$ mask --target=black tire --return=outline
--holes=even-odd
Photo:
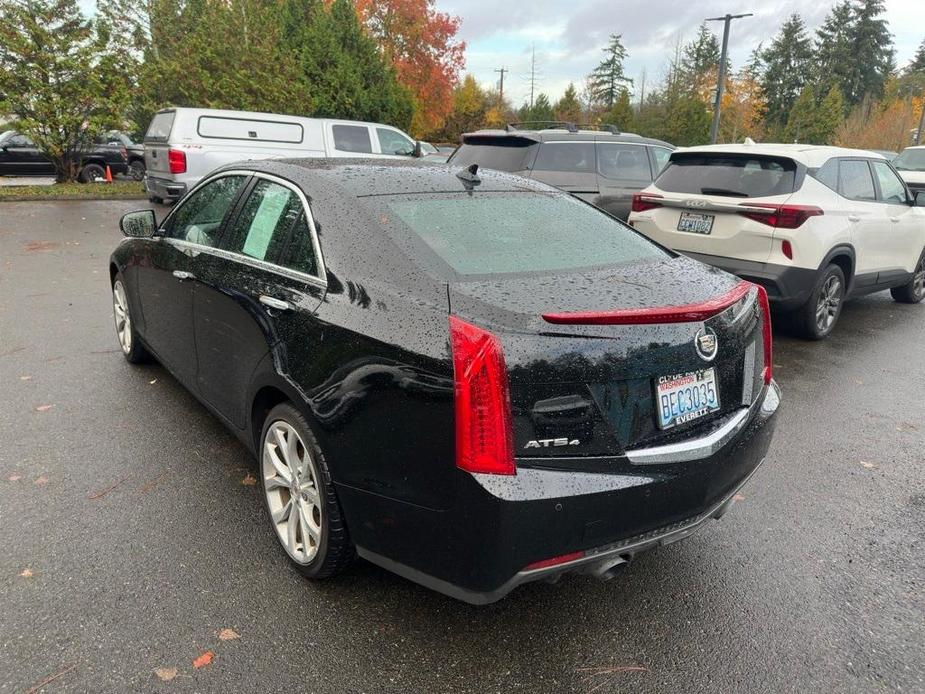
[[[134,364],[144,363],[151,360],[151,355],[145,347],[136,330],[134,322],[131,318],[132,312],[127,293],[124,280],[121,273],[117,273],[113,279],[112,291],[113,295],[114,320],[118,339],[123,355],[128,362]],[[119,305],[118,286],[122,286],[122,295],[121,299],[123,303],[125,316],[128,318],[127,325],[120,329]],[[123,339],[123,331],[127,327],[128,341],[127,346]]]
[[[346,569],[355,559],[356,553],[347,530],[326,459],[308,423],[299,411],[289,403],[283,403],[273,408],[267,416],[263,426],[257,451],[259,476],[265,506],[273,531],[294,568],[307,578],[322,579],[336,575]],[[307,465],[313,465],[313,487],[318,490],[317,498],[320,502],[320,539],[316,545],[316,552],[308,563],[297,561],[286,547],[273,519],[270,494],[267,488],[268,481],[273,479],[276,473],[268,475],[264,468],[266,462],[268,434],[280,421],[294,429],[301,441]],[[293,497],[293,492],[275,485],[272,493]],[[299,524],[304,543],[304,531]]]
[[[800,336],[809,340],[820,340],[825,338],[832,332],[840,316],[846,295],[846,281],[842,269],[836,265],[830,264],[821,272],[806,304],[795,312],[794,327]]]
[[[152,195],[148,197],[148,201],[154,204],[163,204],[163,199],[157,196]]]
[[[102,165],[95,163],[89,163],[81,169],[78,175],[79,182],[84,183],[94,182],[97,178],[105,178],[105,169]]]
[[[913,304],[917,304],[921,302],[925,299],[925,253],[924,251],[913,274],[913,278],[905,285],[891,289],[891,294],[894,300],[900,303]]]
[[[131,178],[136,181],[141,181],[144,179],[146,168],[144,162],[141,160],[133,160],[129,165],[129,170],[128,172]]]

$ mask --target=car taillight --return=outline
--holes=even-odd
[[[493,334],[451,315],[449,320],[455,382],[456,449],[456,465],[467,472],[507,475],[516,475],[513,440],[513,426],[507,372],[501,344]]]
[[[185,173],[187,169],[186,156],[184,151],[176,149],[168,149],[168,163],[170,173],[175,174]]]
[[[741,203],[750,207],[767,209],[769,212],[744,211],[738,213],[745,217],[772,227],[786,229],[797,229],[810,217],[823,215],[824,211],[816,206],[807,205],[785,204],[779,205],[763,203]]]
[[[763,375],[765,385],[770,385],[773,375],[773,357],[772,334],[772,327],[769,301],[766,289],[758,284],[758,299],[762,314],[763,341],[764,343],[764,370]]]
[[[128,153],[126,148],[122,147],[120,150],[120,154],[124,162],[128,160]]]
[[[664,197],[660,195],[649,193],[634,193],[632,197],[632,212],[641,212],[662,206],[656,199]]]

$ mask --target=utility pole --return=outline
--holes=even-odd
[[[919,122],[918,128],[916,133],[915,144],[917,146],[921,144],[923,135],[923,129],[925,129],[925,95],[923,95],[922,110],[920,117]]]
[[[530,93],[530,108],[532,109],[534,102],[534,95],[536,76],[536,63],[535,44],[532,45],[531,62]]]
[[[727,14],[722,17],[707,18],[705,21],[724,21],[724,26],[722,48],[719,66],[718,77],[713,117],[711,128],[711,144],[717,142],[720,121],[721,103],[726,75],[726,71],[730,25],[732,20],[752,16],[752,13],[733,15]]]
[[[495,70],[496,73],[500,73],[499,99],[502,105],[504,101],[504,74],[509,71],[504,67]]]

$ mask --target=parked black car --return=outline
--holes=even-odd
[[[614,128],[600,130],[580,129],[569,122],[538,130],[521,129],[521,124],[510,125],[504,130],[485,130],[464,134],[460,145],[448,161],[453,165],[466,166],[476,163],[481,167],[516,173],[555,186],[591,203],[625,221],[631,211],[632,195],[650,184],[667,162],[673,146],[665,142],[629,133],[621,133]]]
[[[143,144],[134,142],[129,134],[119,131],[110,131],[103,136],[102,143],[121,146],[126,149],[128,161],[128,168],[127,173],[131,176],[133,180],[142,181],[144,178],[146,169],[144,156],[145,148]]]
[[[52,163],[35,145],[29,138],[15,131],[5,131],[0,136],[0,175],[39,176],[52,176],[56,173]],[[76,162],[78,169],[78,181],[89,182],[104,177],[107,164],[113,175],[126,173],[128,169],[128,151],[120,144],[96,144],[93,148],[79,155]]]
[[[267,160],[228,165],[207,176],[157,225],[152,209],[130,213],[121,220],[126,238],[111,255],[110,266],[117,333],[126,358],[134,364],[153,354],[258,456],[263,494],[275,534],[300,572],[317,579],[344,569],[356,554],[408,578],[471,603],[491,603],[519,584],[577,570],[606,577],[641,550],[676,541],[727,510],[734,494],[762,462],[770,441],[780,393],[773,380],[768,303],[763,289],[655,245],[612,217],[552,187],[503,173],[399,161]]]

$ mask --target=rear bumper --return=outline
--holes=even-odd
[[[614,458],[614,472],[606,474],[519,466],[516,477],[461,474],[459,497],[451,510],[434,511],[395,502],[349,488],[339,489],[359,555],[393,572],[445,594],[472,604],[486,604],[498,600],[522,583],[555,579],[568,572],[587,573],[604,577],[642,551],[686,538],[713,518],[720,518],[732,503],[732,499],[764,459],[770,443],[780,399],[779,388],[774,384],[766,389],[733,435],[717,450],[715,440],[698,448],[686,459],[653,457],[630,463],[628,457]],[[568,562],[531,569],[532,564],[563,555],[573,555]],[[353,524],[350,509],[363,503],[363,523]]]
[[[165,200],[178,200],[187,192],[187,184],[149,175],[145,176],[145,187],[148,195],[161,198]]]
[[[818,270],[812,269],[778,265],[696,253],[683,253],[687,256],[704,263],[721,269],[762,286],[767,290],[770,302],[777,308],[787,310],[799,308],[809,299],[818,277]]]

